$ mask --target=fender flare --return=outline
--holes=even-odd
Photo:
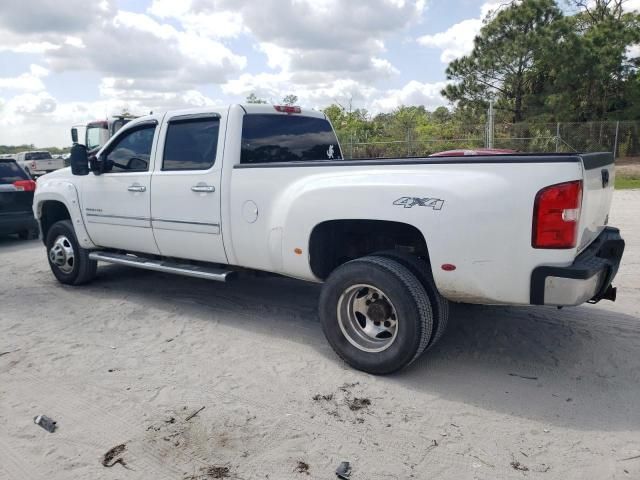
[[[33,209],[36,219],[41,223],[42,213],[42,206],[47,201],[56,201],[62,203],[67,209],[71,217],[71,221],[73,225],[78,242],[82,248],[89,249],[94,249],[98,247],[92,242],[85,225],[80,208],[80,202],[78,192],[74,184],[65,180],[51,179],[38,184],[34,200]]]

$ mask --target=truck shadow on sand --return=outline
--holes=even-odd
[[[412,392],[419,403],[421,394],[464,403],[503,414],[527,418],[546,424],[582,430],[599,429],[606,431],[640,429],[640,411],[637,407],[640,394],[640,321],[632,316],[605,310],[606,306],[585,306],[560,310],[550,307],[507,307],[452,304],[448,331],[440,343],[402,372],[375,380],[385,388],[405,389]],[[277,277],[259,278],[246,274],[227,284],[130,269],[118,266],[102,266],[94,283],[77,292],[99,298],[126,295],[129,302],[169,310],[179,303],[182,316],[197,318],[213,318],[222,324],[278,337],[310,346],[326,361],[344,366],[327,344],[319,325],[316,308],[320,289],[318,285]],[[337,370],[337,383],[354,376],[354,372]],[[356,373],[363,385],[371,381],[371,375]]]

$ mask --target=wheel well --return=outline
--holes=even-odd
[[[40,220],[43,242],[46,242],[47,233],[51,226],[58,221],[67,219],[71,219],[70,213],[66,207],[62,202],[49,200],[44,202],[41,208],[41,213]]]
[[[332,220],[316,225],[311,234],[309,246],[311,271],[319,278],[326,279],[335,268],[346,262],[375,252],[393,249],[413,254],[428,260],[428,252],[426,242],[421,232],[414,226],[399,222],[380,220]]]

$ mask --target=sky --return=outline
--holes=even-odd
[[[448,103],[439,94],[446,83],[445,69],[449,61],[468,52],[487,12],[500,6],[503,0],[32,0],[5,0],[0,3],[0,144],[34,144],[38,146],[69,146],[70,127],[126,110],[139,114],[166,109],[242,102],[250,92],[276,104],[287,94],[297,94],[300,105],[319,109],[335,103],[376,112],[390,111],[400,105],[425,105],[429,110]]]

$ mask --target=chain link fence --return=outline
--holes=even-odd
[[[368,158],[419,157],[446,150],[459,149],[493,148],[508,149],[529,153],[538,152],[589,152],[606,151],[615,153],[616,158],[640,157],[640,121],[610,121],[606,122],[563,123],[533,123],[495,124],[492,137],[489,125],[443,126],[442,131],[435,135],[419,134],[417,127],[409,127],[383,140],[373,140],[353,134],[338,133],[345,158]]]

